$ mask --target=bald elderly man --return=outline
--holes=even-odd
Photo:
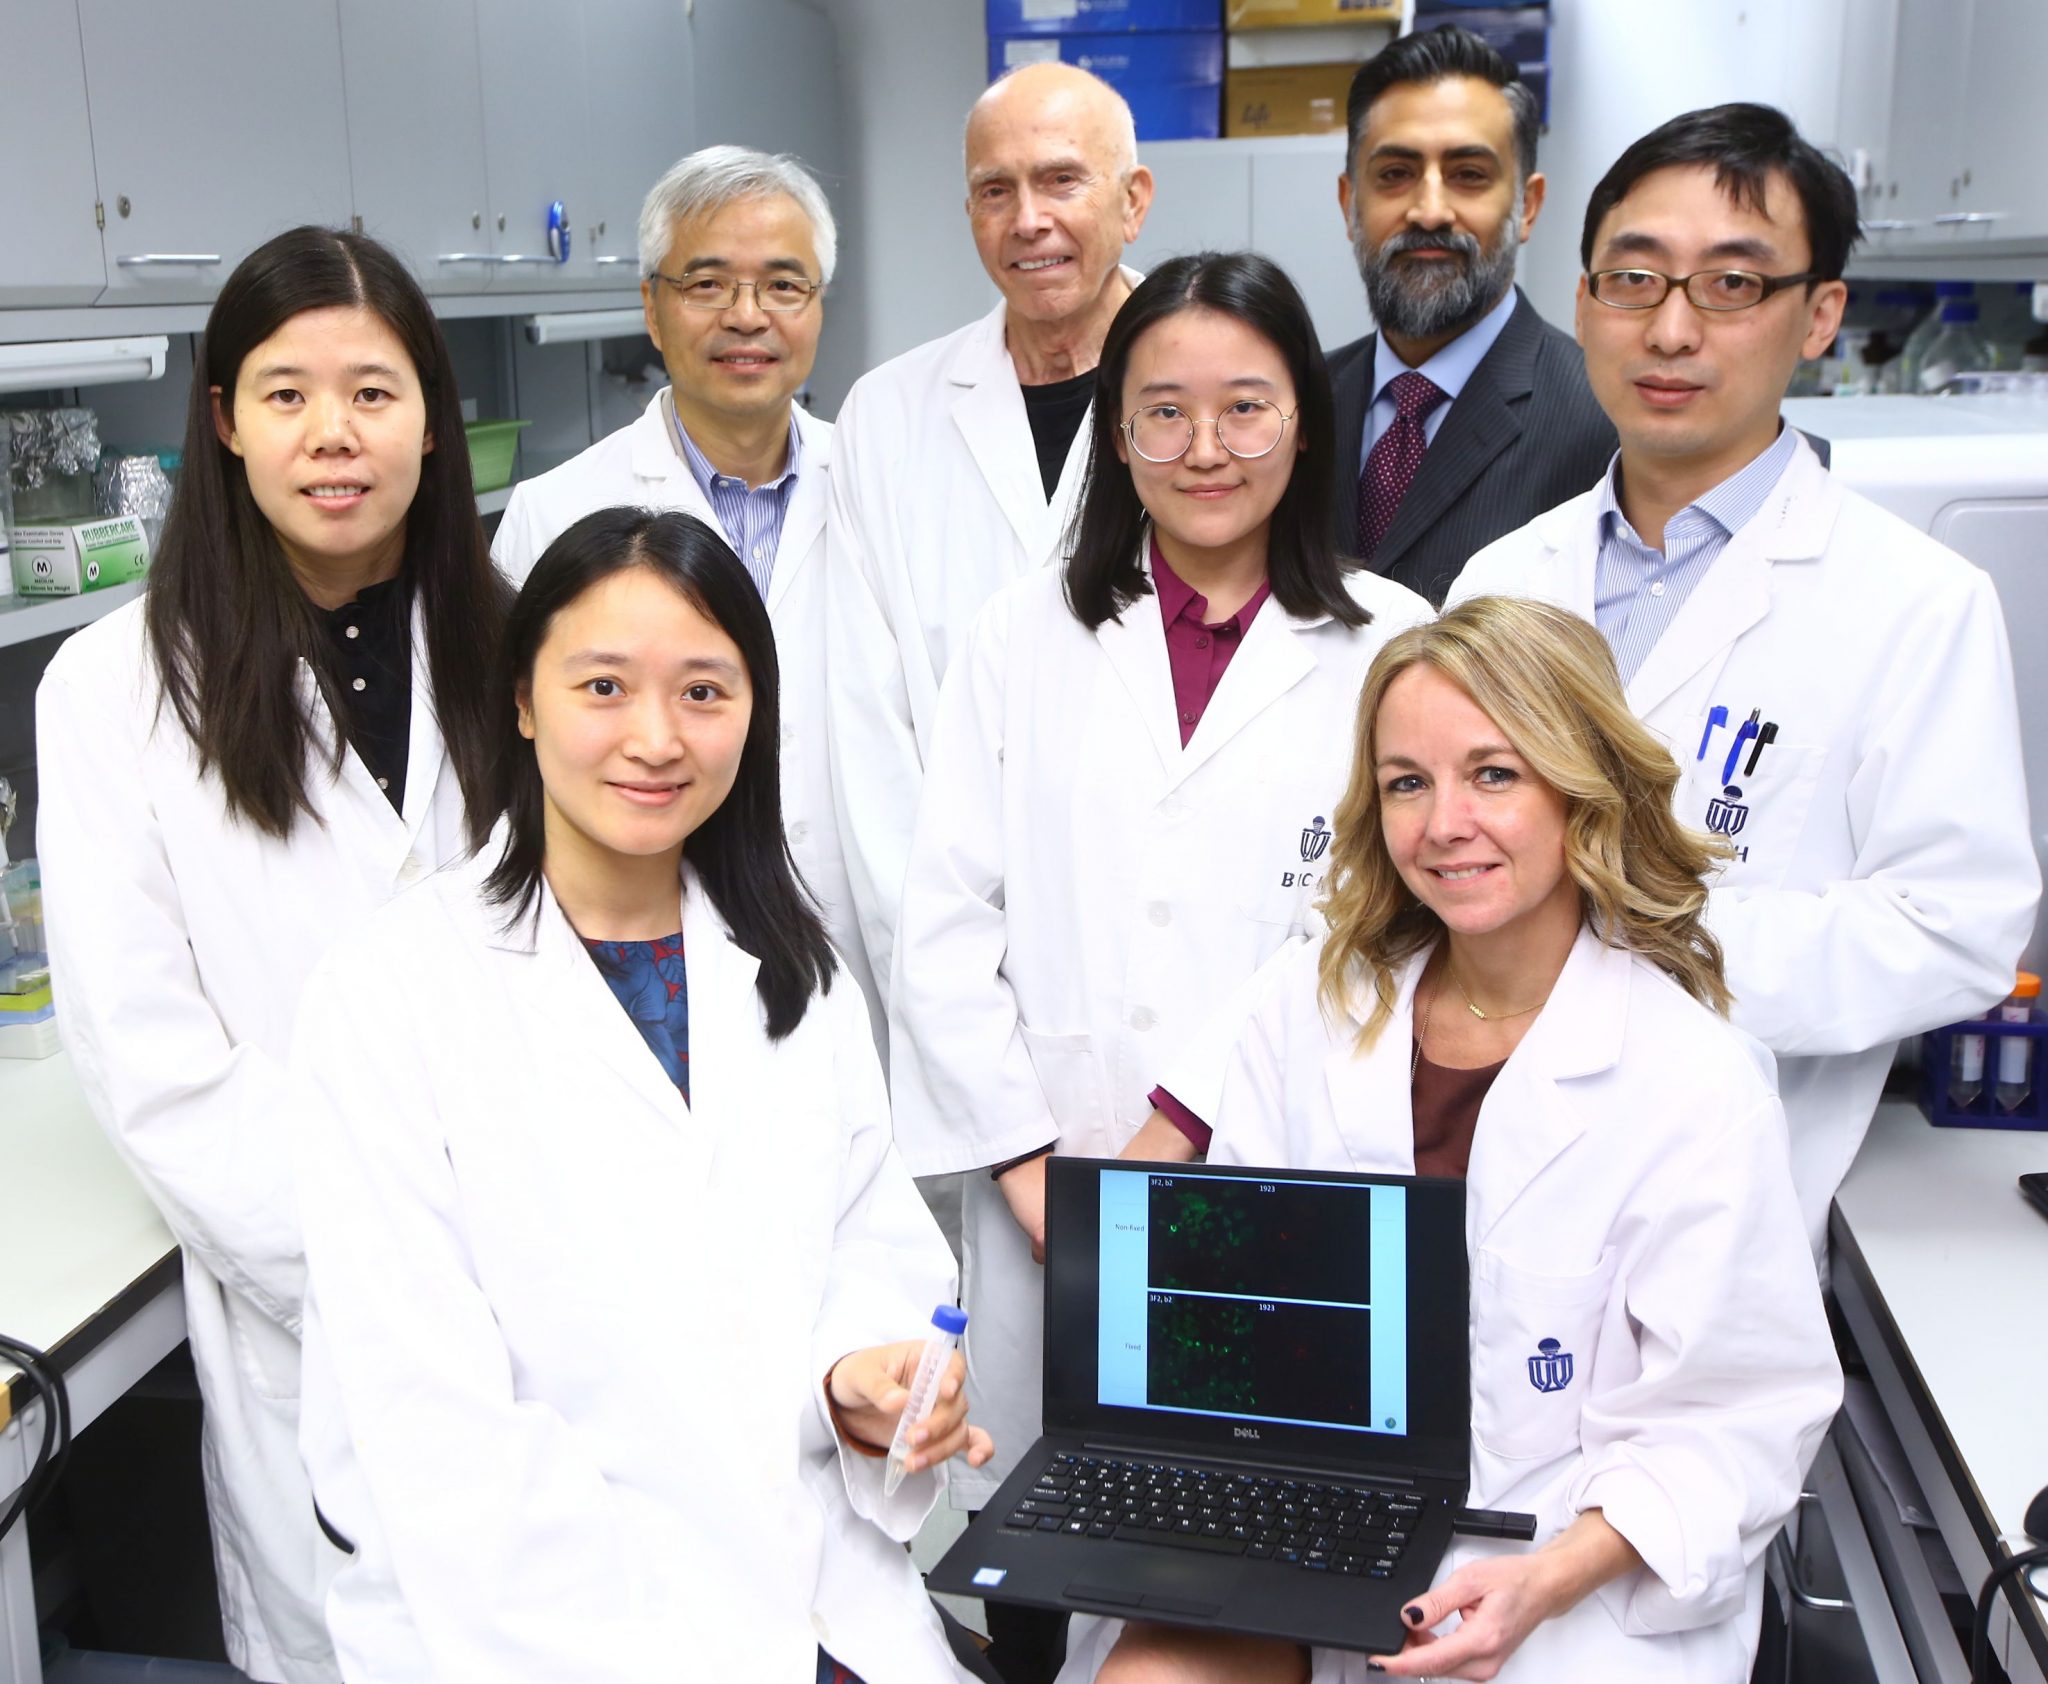
[[[1109,324],[1139,276],[1121,267],[1122,250],[1139,233],[1154,190],[1150,173],[1137,162],[1133,116],[1121,96],[1088,72],[1055,63],[1021,67],[988,88],[966,124],[966,210],[979,257],[1003,298],[985,317],[881,365],[855,384],[838,417],[832,478],[826,692],[834,784],[855,907],[874,974],[886,997],[899,898],[939,685],[975,614],[996,590],[1053,559],[1084,476],[1092,380]]]

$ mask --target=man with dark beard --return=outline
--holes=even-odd
[[[1546,179],[1536,171],[1537,102],[1512,63],[1471,31],[1449,26],[1401,38],[1359,69],[1348,97],[1348,166],[1338,196],[1378,331],[1330,354],[1339,462],[1356,464],[1357,478],[1338,480],[1333,511],[1340,547],[1438,605],[1466,560],[1480,548],[1599,480],[1617,447],[1615,433],[1588,387],[1578,346],[1542,320],[1514,283],[1515,260],[1542,207]]]

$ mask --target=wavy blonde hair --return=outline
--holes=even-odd
[[[1374,726],[1392,681],[1413,666],[1427,665],[1466,692],[1540,778],[1566,798],[1565,867],[1579,889],[1587,920],[1603,942],[1649,959],[1699,1001],[1724,1016],[1730,1003],[1720,946],[1703,922],[1708,874],[1730,853],[1726,845],[1679,823],[1671,807],[1679,772],[1668,750],[1629,710],[1610,650],[1594,626],[1564,609],[1531,600],[1482,595],[1389,639],[1368,671],[1357,708],[1351,780],[1335,816],[1328,893],[1321,906],[1330,926],[1319,965],[1321,999],[1332,1014],[1345,1010],[1367,982],[1374,999],[1358,1041],[1369,1048],[1392,1015],[1398,963],[1439,939],[1444,925],[1405,884],[1384,845]]]

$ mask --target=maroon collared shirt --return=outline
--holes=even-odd
[[[1258,611],[1271,594],[1268,581],[1262,584],[1237,612],[1221,622],[1209,623],[1207,599],[1175,574],[1154,538],[1149,546],[1154,585],[1162,618],[1181,742],[1185,748]]]

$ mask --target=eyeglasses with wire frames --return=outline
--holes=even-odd
[[[685,306],[708,310],[725,310],[736,306],[741,288],[752,288],[758,308],[768,313],[793,313],[804,309],[823,287],[799,275],[774,275],[754,280],[733,278],[714,272],[692,272],[678,278],[656,270],[649,279],[664,282],[675,289]]]
[[[1180,460],[1192,446],[1198,425],[1211,425],[1223,450],[1242,460],[1254,460],[1270,454],[1280,443],[1297,412],[1283,412],[1269,399],[1243,399],[1229,405],[1215,418],[1194,418],[1178,405],[1163,403],[1140,408],[1119,425],[1134,452],[1149,463],[1162,464]]]
[[[1662,306],[1673,287],[1682,288],[1689,302],[1700,311],[1729,312],[1753,308],[1777,292],[1823,278],[1814,270],[1780,277],[1739,269],[1712,269],[1679,278],[1641,268],[1620,268],[1587,273],[1588,289],[1596,301],[1617,309],[1648,310]]]

